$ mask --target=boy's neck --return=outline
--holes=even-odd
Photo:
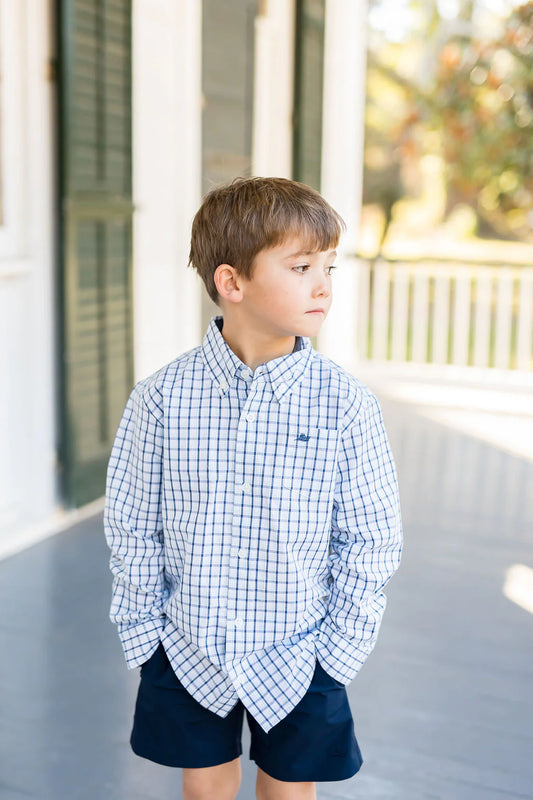
[[[242,327],[234,322],[231,318],[224,316],[222,334],[225,341],[238,358],[253,371],[261,364],[279,357],[293,353],[296,341],[296,336],[274,338],[266,336],[259,331],[243,331]]]

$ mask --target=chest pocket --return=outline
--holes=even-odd
[[[287,445],[279,464],[282,487],[282,492],[310,497],[314,495],[318,498],[325,492],[329,492],[335,475],[337,456],[338,439],[339,435],[337,429],[311,428],[289,426]]]

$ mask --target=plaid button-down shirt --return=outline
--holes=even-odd
[[[307,692],[317,657],[327,672],[345,685],[353,679],[374,646],[385,605],[383,588],[399,564],[402,538],[396,475],[377,400],[370,391],[335,363],[313,350],[308,339],[297,337],[294,351],[250,370],[230,349],[221,334],[222,317],[212,319],[202,345],[184,354],[135,386],[124,411],[109,461],[104,522],[114,576],[111,618],[117,625],[129,668],[145,663],[162,641],[175,673],[192,696],[203,706],[224,717],[240,699],[266,732],[286,716]]]

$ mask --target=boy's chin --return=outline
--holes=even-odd
[[[301,331],[298,335],[309,337],[315,336],[319,333],[321,329],[325,319],[325,315],[319,314],[321,315],[309,315],[309,319],[305,319],[301,327]]]

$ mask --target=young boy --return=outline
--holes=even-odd
[[[193,222],[190,261],[223,314],[212,319],[202,344],[135,385],[123,415],[109,462],[105,522],[114,577],[111,618],[117,625],[129,668],[142,666],[131,743],[136,754],[168,766],[182,767],[184,800],[233,800],[239,790],[242,721],[245,710],[252,738],[250,756],[257,764],[257,797],[261,800],[309,800],[315,797],[315,782],[347,779],[358,771],[362,762],[345,689],[355,676],[374,646],[385,605],[383,588],[400,563],[401,525],[395,472],[377,401],[369,390],[310,345],[330,309],[335,252],[344,222],[320,195],[307,186],[283,178],[240,179],[208,193]]]

